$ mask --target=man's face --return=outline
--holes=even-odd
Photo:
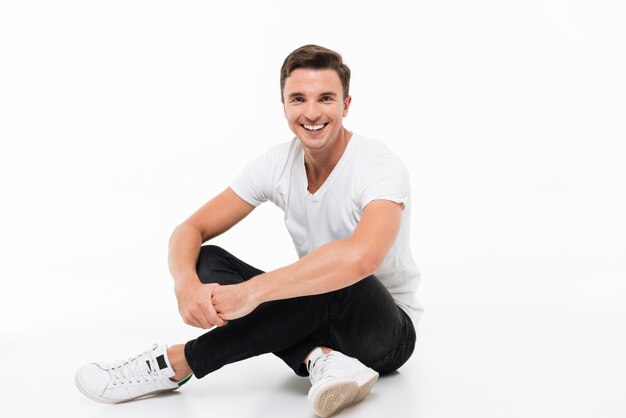
[[[286,78],[283,90],[284,112],[290,128],[299,139],[305,148],[312,151],[323,150],[326,146],[335,144],[338,137],[343,128],[342,121],[347,114],[351,100],[350,96],[343,100],[343,89],[340,78],[336,71],[329,69],[318,70],[314,69],[296,69]]]

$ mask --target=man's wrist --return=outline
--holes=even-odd
[[[174,277],[174,281],[175,285],[174,286],[176,294],[181,290],[201,283],[197,275],[195,274],[189,274],[185,275],[179,275]]]
[[[244,283],[248,289],[248,293],[253,301],[258,305],[271,300],[265,294],[263,285],[265,281],[262,279],[269,273],[264,273],[254,277],[244,282]]]

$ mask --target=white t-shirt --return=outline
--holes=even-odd
[[[265,153],[248,164],[233,181],[230,186],[235,193],[251,205],[256,206],[268,200],[274,203],[284,211],[284,220],[300,258],[328,242],[349,238],[359,222],[364,207],[373,200],[382,199],[404,204],[399,233],[383,263],[375,274],[389,291],[396,302],[411,318],[416,326],[422,312],[422,308],[415,295],[420,278],[420,274],[411,254],[409,239],[411,205],[409,175],[404,163],[382,142],[354,134],[336,166],[321,187],[313,194],[309,193],[304,161],[304,153],[300,142],[297,138],[271,148]]]

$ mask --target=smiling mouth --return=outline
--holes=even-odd
[[[328,124],[329,123],[323,123],[325,124],[310,125],[304,124],[300,125],[306,130],[310,132],[315,133],[322,131]]]

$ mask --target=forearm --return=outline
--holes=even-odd
[[[214,289],[220,285],[216,283],[208,284],[201,283],[196,272],[196,266],[203,239],[200,231],[187,223],[183,223],[175,229],[170,238],[168,259],[170,271],[175,283],[175,292],[180,314],[186,324],[209,330],[213,326],[223,326],[227,323],[216,313],[211,301]]]
[[[202,236],[198,230],[183,223],[176,228],[172,234],[169,241],[169,247],[168,260],[170,272],[175,282],[177,288],[190,283],[198,283],[196,268],[195,268],[202,243]]]
[[[378,267],[378,263],[364,253],[359,245],[352,238],[329,243],[313,251],[293,264],[255,277],[247,282],[254,297],[260,303],[275,300],[325,293],[343,288],[352,285],[367,276],[373,274]]]

